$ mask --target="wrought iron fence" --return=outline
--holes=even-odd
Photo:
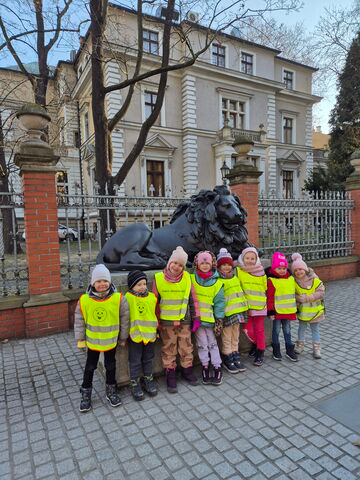
[[[155,197],[130,197],[89,195],[57,195],[59,223],[64,227],[63,244],[60,249],[61,263],[61,275],[63,287],[68,289],[85,287],[91,267],[96,263],[96,257],[101,247],[101,241],[102,233],[101,228],[100,212],[104,210],[106,219],[104,227],[106,240],[115,232],[111,227],[113,218],[115,220],[116,230],[129,224],[139,222],[146,223],[151,230],[158,228],[169,222],[174,211],[179,204],[189,199],[183,198]]]
[[[306,260],[312,260],[347,256],[351,255],[353,244],[351,237],[351,214],[354,204],[348,192],[326,192],[314,195],[304,193],[303,198],[293,199],[284,199],[269,197],[259,199],[259,235],[262,249],[266,255],[270,255],[278,249],[287,254],[297,251],[301,253]]]
[[[27,292],[28,286],[28,272],[25,253],[25,245],[23,233],[24,204],[22,194],[11,192],[0,192],[0,295],[4,297],[23,294]]]

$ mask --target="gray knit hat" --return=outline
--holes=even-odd
[[[94,268],[92,272],[91,279],[91,286],[95,286],[94,285],[95,282],[101,280],[105,280],[111,283],[111,276],[110,272],[105,265],[101,264],[97,264]]]

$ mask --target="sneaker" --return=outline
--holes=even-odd
[[[230,355],[224,355],[223,358],[223,364],[226,369],[231,373],[234,374],[239,373],[240,370],[237,367],[234,362],[233,354],[228,354]]]
[[[194,373],[193,372],[193,368],[191,365],[190,367],[184,368],[182,368],[182,376],[190,385],[194,386],[198,385],[198,381]]]
[[[217,386],[221,385],[222,383],[222,379],[223,375],[222,374],[222,370],[221,366],[217,368],[214,367],[214,376],[212,377],[211,384]]]
[[[114,383],[113,385],[107,384],[106,387],[106,398],[109,402],[112,407],[116,407],[120,406],[122,402],[121,401],[120,397],[117,392],[116,390],[116,386]]]
[[[254,361],[253,363],[254,365],[259,367],[263,365],[264,361],[264,350],[257,350],[256,356]]]
[[[277,361],[281,361],[282,359],[282,357],[280,349],[280,345],[274,345],[274,344],[272,345],[273,349],[273,359]]]
[[[140,379],[131,379],[130,383],[130,387],[133,398],[137,401],[140,401],[144,399],[144,393],[141,386],[140,381]]]
[[[91,400],[92,387],[88,388],[86,388],[80,387],[81,399],[79,410],[82,414],[83,413],[90,411],[92,407]]]
[[[150,376],[144,376],[144,389],[148,394],[148,395],[152,397],[156,396],[158,392],[156,382],[153,377],[153,375],[148,375]]]
[[[233,352],[232,357],[233,355],[233,360],[236,368],[237,368],[239,372],[243,372],[246,371],[246,368],[241,361],[240,353],[238,352]]]
[[[314,359],[322,359],[321,352],[320,342],[313,342],[313,355]]]
[[[297,362],[298,361],[298,357],[294,350],[294,345],[291,346],[286,348],[286,356],[289,360],[293,362]]]
[[[248,356],[251,357],[255,357],[257,352],[257,348],[256,344],[253,343],[249,352],[248,351]]]
[[[203,366],[202,369],[202,382],[204,385],[208,385],[212,384],[212,378],[210,375],[210,370],[208,366]]]
[[[294,352],[297,354],[301,354],[304,350],[304,342],[302,341],[296,341],[294,349]]]
[[[166,368],[166,373],[167,391],[170,393],[177,393],[178,389],[177,391],[176,371],[174,367],[173,369],[168,368],[167,370]]]

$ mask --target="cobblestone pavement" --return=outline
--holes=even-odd
[[[232,375],[225,373],[223,386],[204,386],[190,387],[180,382],[178,394],[170,395],[166,391],[163,377],[159,380],[160,392],[156,398],[137,403],[133,401],[128,390],[122,389],[123,406],[113,410],[104,399],[104,382],[98,371],[95,376],[93,411],[86,414],[78,413],[79,397],[78,385],[82,377],[85,354],[76,349],[72,332],[39,339],[14,341],[1,345],[0,428],[0,479],[112,479],[161,480],[212,479],[351,480],[360,479],[360,449],[351,444],[360,435],[316,410],[317,402],[360,383],[359,356],[360,330],[360,278],[330,283],[327,290],[327,319],[322,326],[323,359],[315,361],[311,355],[310,340],[298,363],[273,361],[268,350],[263,368],[256,368],[245,358],[248,368],[244,374]]]

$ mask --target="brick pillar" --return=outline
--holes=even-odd
[[[262,173],[254,165],[240,163],[236,163],[227,176],[231,189],[232,193],[236,194],[239,198],[248,215],[246,228],[247,226],[249,242],[253,244],[258,248],[260,247],[259,238],[259,216],[258,212],[259,186],[259,178]]]
[[[355,169],[353,173],[347,178],[346,183],[346,190],[351,193],[351,197],[354,202],[354,209],[352,213],[351,220],[351,237],[354,242],[354,246],[352,252],[355,255],[360,256],[360,151],[355,151],[351,156],[351,163]],[[360,275],[360,265],[358,268],[358,275]]]
[[[68,305],[69,299],[61,293],[60,266],[60,258],[55,178],[56,166],[59,157],[55,156],[49,145],[39,139],[31,138],[21,144],[18,152],[15,156],[15,162],[20,168],[23,184],[24,206],[24,215],[26,238],[26,251],[29,279],[29,300],[24,304],[25,316],[25,333],[27,337],[40,336],[67,330],[69,326]]]

